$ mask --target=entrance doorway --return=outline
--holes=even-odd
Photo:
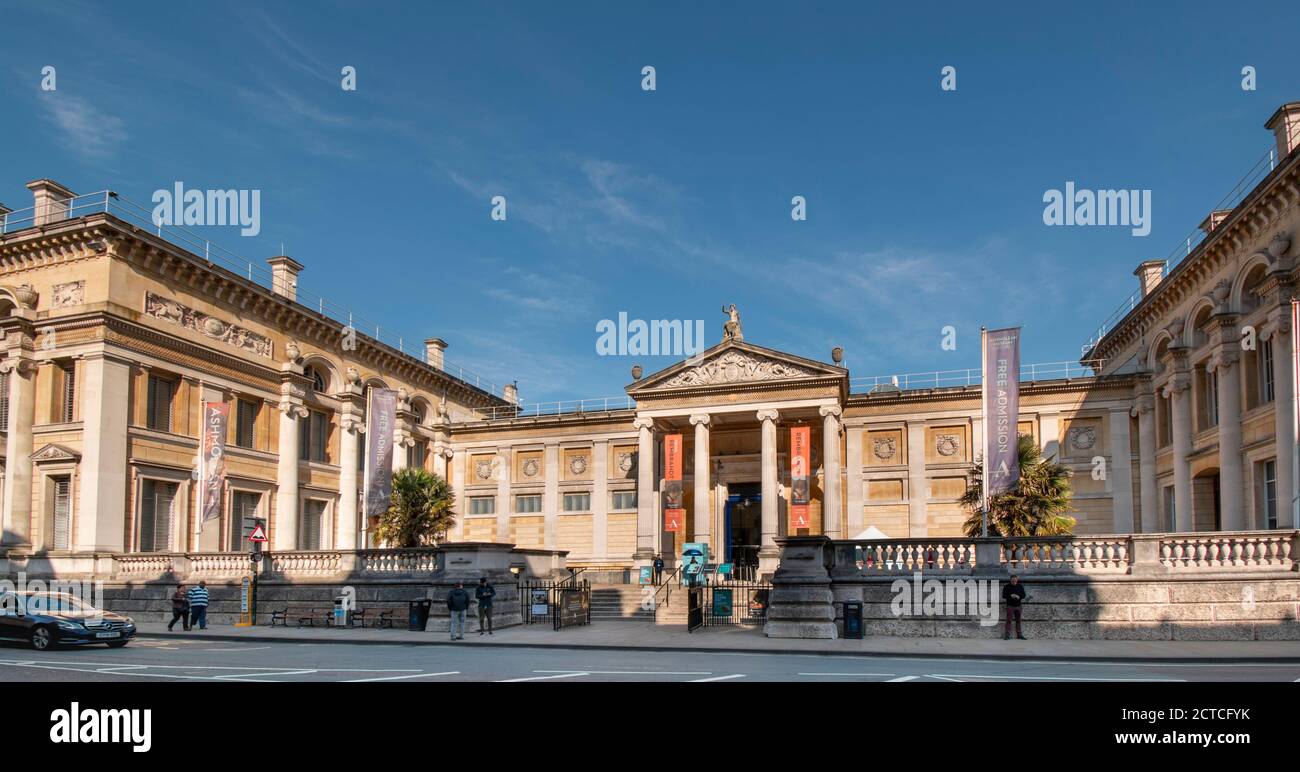
[[[734,565],[735,578],[740,579],[753,578],[758,565],[758,554],[761,544],[761,483],[746,483],[729,483],[724,513],[724,559]]]

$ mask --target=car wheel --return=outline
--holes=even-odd
[[[125,647],[128,643],[128,641],[120,641],[116,642],[111,642],[106,645],[110,648],[120,648]]]
[[[39,651],[46,651],[53,647],[54,643],[54,634],[52,630],[45,626],[37,626],[32,630],[29,640],[32,647]]]

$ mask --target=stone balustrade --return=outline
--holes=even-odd
[[[1297,548],[1296,532],[1272,531],[1268,532],[1218,532],[1202,534],[1171,534],[1161,539],[1159,551],[1160,563],[1171,571],[1226,570],[1254,569],[1296,571],[1295,557]]]
[[[971,572],[976,561],[974,539],[914,539],[843,541],[834,542],[836,567],[848,570],[854,569],[867,575],[906,574],[916,571]]]
[[[437,571],[440,566],[438,557],[441,553],[435,548],[418,548],[416,549],[395,549],[363,550],[357,552],[358,569],[361,573],[381,575],[406,574]]]
[[[1045,573],[1126,573],[1129,566],[1129,537],[1123,536],[1080,537],[1068,536],[1064,537],[1040,537],[1004,539],[1001,545],[1001,563],[1012,573],[1036,574]]]

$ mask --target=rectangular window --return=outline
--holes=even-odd
[[[495,514],[495,497],[486,496],[484,497],[470,497],[470,514],[477,515],[488,515]]]
[[[66,476],[52,477],[53,499],[53,549],[60,550],[70,549],[71,523],[71,490],[70,477]]]
[[[174,382],[157,376],[149,376],[148,384],[146,424],[149,429],[170,432],[172,428],[172,404],[175,388]]]
[[[1163,488],[1162,497],[1162,505],[1161,520],[1159,527],[1162,532],[1173,532],[1175,525],[1175,499],[1173,486],[1167,486]]]
[[[174,505],[178,489],[177,483],[146,479],[142,482],[139,526],[138,531],[138,552],[165,552],[171,549],[171,537]]]
[[[534,495],[517,495],[516,500],[515,513],[538,513],[542,511],[542,495],[532,494]]]
[[[585,512],[590,511],[590,493],[565,493],[563,503],[564,511],[569,512]]]
[[[300,524],[300,532],[299,549],[308,550],[322,550],[322,537],[324,516],[326,502],[322,500],[307,499],[303,504],[302,520]]]
[[[1158,396],[1157,405],[1158,409],[1157,418],[1159,438],[1158,443],[1160,447],[1168,447],[1172,442],[1172,406],[1170,397]]]
[[[1260,369],[1259,378],[1261,403],[1266,403],[1274,401],[1274,365],[1272,339],[1261,342],[1258,360]]]
[[[1262,462],[1258,465],[1261,471],[1260,480],[1260,494],[1261,498],[1263,527],[1270,530],[1278,528],[1277,519],[1276,459]]]
[[[324,412],[311,410],[306,418],[300,419],[299,428],[299,435],[300,445],[299,452],[300,460],[319,462],[328,462],[327,452],[329,429],[329,416]]]
[[[637,500],[636,491],[616,491],[612,493],[611,509],[620,510],[636,509],[637,505]]]
[[[427,443],[420,441],[407,448],[407,467],[424,468],[428,449]]]
[[[235,445],[246,448],[255,448],[256,442],[256,423],[261,405],[257,402],[238,398],[236,406],[236,433]]]
[[[1218,425],[1217,400],[1217,370],[1213,372],[1203,371],[1203,388],[1204,402],[1203,406],[1206,428]]]
[[[9,424],[9,388],[10,386],[9,373],[4,373],[0,375],[0,432],[7,432]]]
[[[259,510],[262,497],[260,493],[244,491],[232,491],[231,495],[230,528],[230,551],[246,552],[251,550],[252,545],[247,540],[260,520]]]
[[[59,366],[61,384],[58,413],[56,417],[56,421],[65,423],[74,421],[74,410],[76,389],[75,376],[75,365],[70,362]]]

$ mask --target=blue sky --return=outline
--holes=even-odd
[[[143,204],[161,187],[260,189],[261,234],[242,238],[236,228],[213,229],[212,240],[258,263],[286,248],[307,267],[299,284],[415,341],[434,334],[451,342],[447,358],[501,382],[517,379],[528,401],[621,395],[634,362],[653,372],[674,358],[596,356],[596,324],[604,318],[704,319],[709,344],[721,337],[722,303],[738,304],[748,341],[823,360],[839,344],[854,376],[978,367],[978,326],[1024,325],[1022,362],[1073,360],[1094,328],[1136,287],[1136,263],[1166,256],[1273,143],[1262,124],[1281,102],[1300,99],[1293,45],[1300,9],[1295,3],[1178,3],[1178,12],[1133,3],[925,3],[419,3],[52,3],[0,2],[0,202],[29,207],[25,181],[48,176],[82,192],[111,188]],[[1151,189],[1152,234],[1139,239],[1126,228],[1044,227],[1042,195],[1071,179],[1080,187]],[[57,67],[57,92],[41,91],[41,67]],[[509,201],[506,222],[489,219],[494,194]],[[940,90],[940,69],[957,67],[957,91]],[[1258,90],[1242,91],[1241,68],[1257,67]],[[808,220],[792,222],[790,200],[807,198]],[[957,327],[957,350],[940,348],[943,326]],[[640,89],[645,64],[657,69],[657,91]],[[339,88],[344,65],[357,69],[357,90]],[[1002,265],[1011,272],[1004,286],[989,274]]]

